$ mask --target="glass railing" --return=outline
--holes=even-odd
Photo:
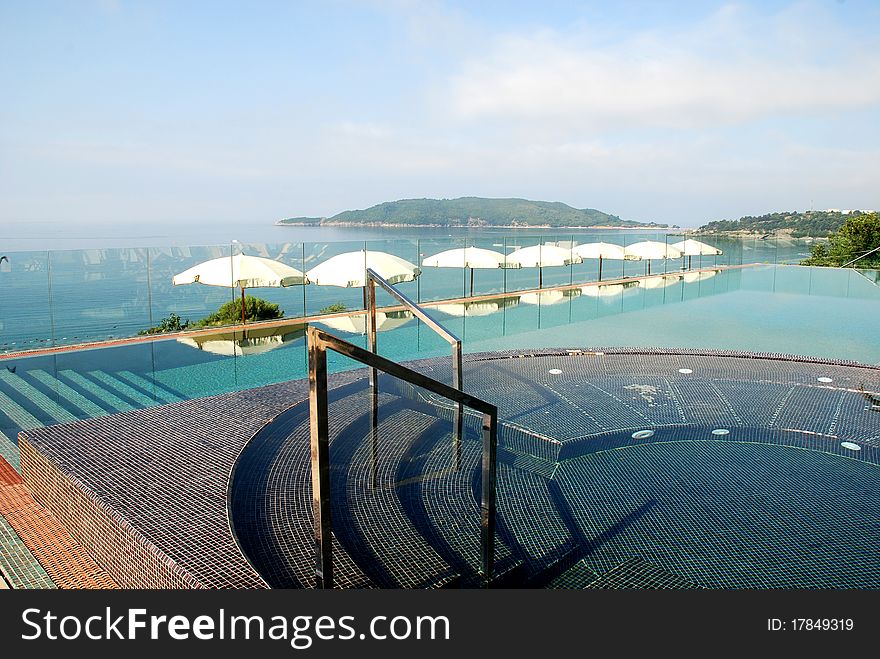
[[[611,238],[598,233],[549,232],[511,234],[479,233],[468,236],[337,242],[234,243],[226,245],[155,248],[119,248],[7,253],[0,266],[0,354],[129,338],[161,325],[176,314],[182,324],[195,324],[239,296],[238,288],[196,284],[172,285],[172,276],[205,261],[241,254],[268,258],[305,272],[335,256],[349,252],[387,252],[421,268],[421,275],[414,281],[399,284],[399,289],[418,303],[495,295],[539,289],[634,277],[649,272],[659,274],[749,263],[796,263],[809,255],[809,241],[779,238],[732,238],[728,236],[697,236],[701,241],[721,249],[721,254],[668,259],[620,260],[577,257],[575,246],[593,241],[613,242],[625,248],[647,240],[673,245],[689,236],[636,231],[618,232]],[[294,320],[340,310],[363,310],[363,288],[313,285],[246,289],[246,293],[278,305],[285,319]],[[547,265],[524,262],[522,267],[476,268],[423,266],[426,257],[465,247],[493,250],[509,258],[523,249]],[[378,305],[392,304],[392,299],[380,290]],[[569,258],[554,260],[562,252]]]

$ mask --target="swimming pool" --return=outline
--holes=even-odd
[[[484,298],[474,303],[440,303],[427,311],[462,339],[465,352],[519,348],[637,346],[731,350],[796,354],[880,364],[880,349],[875,330],[880,322],[880,287],[854,270],[759,265],[652,277],[603,286],[570,286],[560,289]],[[301,332],[295,325],[271,334],[279,340],[256,340],[253,354],[214,355],[203,345],[170,340],[4,360],[0,373],[0,452],[16,465],[15,437],[20,430],[306,377],[306,349]],[[379,334],[379,353],[397,360],[448,355],[448,346],[418,320],[391,313]],[[332,319],[317,324],[361,345],[366,345],[357,322],[331,327]],[[331,356],[331,371],[354,366],[344,358]]]
[[[751,266],[556,289],[439,305],[430,312],[465,339],[465,390],[499,406],[496,560],[497,584],[558,588],[877,588],[880,576],[874,556],[880,543],[880,367],[872,334],[880,309],[877,286],[858,272],[794,267]],[[287,327],[276,341],[259,329],[231,356],[214,355],[201,337],[39,357],[0,374],[5,396],[34,420],[121,406],[150,408],[26,433],[24,478],[91,554],[106,559],[117,582],[134,587],[168,587],[175,584],[306,587],[313,585],[314,547],[304,344],[299,328]],[[340,357],[330,364],[332,505],[340,587],[439,587],[480,585],[480,419],[468,415],[461,443],[453,440],[450,404],[391,378],[380,378],[377,428],[371,426],[366,373]],[[449,349],[416,321],[392,312],[384,315],[378,350],[444,382],[450,379]],[[93,530],[125,520],[118,541],[131,529],[135,564]],[[362,344],[358,322],[344,316],[317,323]],[[156,564],[174,567],[168,581],[146,581]],[[233,393],[156,408],[157,403],[228,391]],[[63,493],[79,496],[75,516]],[[144,536],[159,550],[153,555],[142,549]]]

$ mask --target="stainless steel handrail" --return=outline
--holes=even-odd
[[[369,267],[366,271],[367,288],[367,326],[368,348],[372,353],[377,354],[376,292],[375,287],[377,283],[393,297],[451,345],[452,349],[452,364],[453,386],[459,390],[463,390],[462,341],[431,317],[416,303]],[[456,462],[456,469],[460,464],[461,435],[463,426],[463,408],[459,402],[454,411],[454,435]],[[370,383],[375,396],[377,390],[378,379],[376,369],[370,369]]]
[[[431,317],[416,303],[373,270],[368,268],[366,272],[368,285],[367,295],[368,337],[368,346],[372,352],[376,353],[376,306],[375,285],[379,284],[382,288],[403,305],[452,346],[453,370],[453,386],[460,390],[462,389],[462,361],[461,340]]]
[[[880,246],[879,246],[853,259],[846,263],[841,266],[842,268],[847,267],[868,256],[876,252],[880,251]]]
[[[332,529],[330,495],[327,359],[326,350],[332,350],[357,361],[482,413],[483,444],[482,450],[481,527],[481,574],[486,585],[491,582],[494,564],[496,465],[498,412],[496,406],[346,341],[310,325],[307,330],[309,365],[309,399],[312,484],[316,552],[316,588],[333,588]]]

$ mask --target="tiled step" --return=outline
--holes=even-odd
[[[0,455],[17,469],[20,467],[19,453],[16,442],[10,437],[2,431],[0,431]]]
[[[118,396],[122,396],[136,403],[138,407],[143,407],[155,405],[156,401],[151,397],[112,375],[103,371],[91,371],[87,374],[100,382],[102,386],[113,391]]]
[[[97,399],[111,407],[114,411],[119,412],[135,409],[135,406],[123,400],[110,391],[100,386],[91,380],[76,372],[71,370],[61,371],[59,375],[65,378],[93,396]]]
[[[65,383],[46,372],[41,370],[34,370],[26,372],[29,376],[34,378],[47,387],[57,391],[59,395],[66,399],[90,417],[102,416],[108,414],[106,410]]]
[[[125,382],[148,392],[152,392],[157,400],[165,403],[178,402],[184,398],[168,390],[158,383],[154,383],[141,376],[128,371],[121,371],[114,374],[116,377]]]
[[[9,523],[0,515],[0,571],[0,581],[7,580],[13,589],[52,589],[56,587],[42,566],[24,542]]]
[[[6,394],[0,390],[0,410],[15,424],[21,429],[36,428],[46,425],[38,419]]]
[[[0,380],[29,400],[35,404],[48,416],[53,420],[59,423],[66,423],[78,420],[78,416],[66,409],[50,398],[45,394],[24,380],[23,378],[4,369],[0,369]]]

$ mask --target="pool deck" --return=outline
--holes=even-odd
[[[880,569],[870,560],[839,573],[833,566],[879,548],[880,414],[870,400],[880,392],[880,368],[781,355],[634,349],[582,349],[473,354],[465,357],[465,390],[499,405],[499,570],[521,585],[563,587],[880,587]],[[23,486],[120,587],[214,588],[312,587],[314,564],[308,446],[307,382],[296,381],[27,431],[19,435]],[[365,369],[330,376],[336,559],[341,587],[435,587],[476,584],[479,444],[474,419],[468,417],[459,468],[450,468],[450,414],[443,402],[382,379],[381,461],[370,456]],[[818,521],[793,498],[775,501],[770,512],[785,509],[816,537],[839,536],[847,551],[815,539],[816,572],[794,567],[796,550],[758,519],[741,528],[724,516],[726,568],[704,564],[700,555],[676,555],[681,537],[663,537],[663,529],[686,521],[702,495],[717,503],[705,516],[720,515],[755,466],[761,464],[750,505],[759,508],[791,486],[785,474],[816,474],[817,496],[835,502],[853,487],[866,516],[858,520],[830,511]],[[448,357],[410,362],[411,367],[446,382],[451,377]],[[752,533],[766,552],[743,562],[731,543]],[[646,485],[657,464],[685,494],[666,500],[668,483]],[[732,466],[717,489],[707,480],[723,456]],[[622,475],[615,457],[627,454],[642,476]],[[784,556],[790,572],[773,573],[773,556]],[[702,544],[712,545],[715,530],[702,528]],[[652,438],[633,441],[632,432],[653,429]],[[686,485],[696,481],[705,483],[695,495]],[[860,445],[857,453],[840,445],[847,440]],[[604,481],[602,475],[617,473],[617,481]],[[606,499],[619,482],[625,489]],[[689,465],[698,471],[677,473]]]

